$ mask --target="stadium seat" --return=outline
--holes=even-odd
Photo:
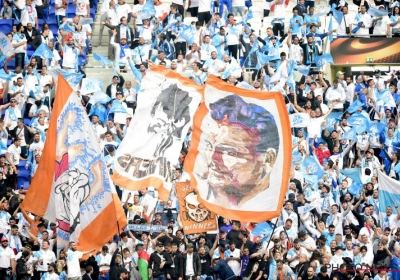
[[[83,67],[87,62],[86,61],[86,55],[79,55],[78,60],[79,66]]]
[[[0,22],[0,30],[5,31],[5,30],[9,30],[11,31],[13,23],[13,20],[11,19],[1,19]]]
[[[44,19],[38,19],[39,30],[40,28],[40,31],[43,24],[44,23],[47,21]]]
[[[49,11],[49,19],[47,20],[54,19],[55,19],[55,12],[56,8],[55,10],[55,5],[51,5]]]
[[[55,16],[50,17],[47,21],[46,20],[47,24],[51,25],[52,24],[56,24],[57,26],[58,22],[57,24],[57,20]]]
[[[9,61],[7,63],[7,69],[10,70],[15,70],[15,61],[13,60]]]

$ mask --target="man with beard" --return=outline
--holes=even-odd
[[[172,261],[172,264],[166,268],[166,272],[167,276],[168,279],[177,280],[182,277],[182,262],[183,264],[182,254],[178,251],[178,247],[177,243],[173,242],[170,244],[166,244],[165,248],[167,252],[170,256]]]
[[[52,263],[48,265],[48,272],[44,273],[41,279],[52,280],[54,280],[59,279],[59,278],[55,271],[56,267],[55,263]],[[70,277],[68,277],[68,279],[73,279]],[[78,278],[81,279],[81,277]]]
[[[8,246],[8,241],[7,237],[3,236],[1,239],[1,243],[0,260],[1,258],[0,267],[0,279],[5,279],[7,275],[7,271],[11,266],[12,270],[12,274],[15,275],[16,273],[16,264],[14,251]]]
[[[153,278],[155,280],[163,280],[165,279],[165,275],[166,269],[168,266],[172,265],[172,261],[170,255],[165,251],[164,250],[164,246],[162,243],[158,242],[156,246],[156,251],[154,252],[150,255],[150,259],[148,265],[149,274],[149,278]]]
[[[75,242],[70,242],[69,245],[69,249],[66,254],[67,256],[68,274],[68,278],[79,278],[81,277],[81,273],[80,268],[79,259],[81,259],[83,255],[91,253],[95,251],[95,249],[88,251],[83,252],[77,251],[77,246]],[[49,264],[49,270],[50,268],[51,264],[50,266]]]
[[[212,248],[210,249],[208,253],[207,253],[205,248],[204,246],[200,246],[198,250],[199,258],[200,256],[201,272],[201,278],[203,279],[209,280],[207,279],[212,279],[212,275],[210,270],[212,257],[216,248],[218,244],[218,238],[216,238]]]

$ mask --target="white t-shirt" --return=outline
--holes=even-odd
[[[76,15],[88,16],[89,12],[87,8],[87,5],[89,5],[89,0],[77,0],[76,3]]]
[[[117,3],[116,8],[117,19],[119,23],[122,17],[126,17],[126,19],[131,12],[131,6],[128,4],[118,5]]]
[[[41,249],[40,251],[35,252],[34,256],[34,260],[38,260],[41,259],[43,260],[42,264],[41,262],[38,262],[36,266],[36,270],[39,271],[43,272],[44,271],[48,271],[48,264],[55,262],[57,260],[55,255],[54,252],[49,249],[48,249],[45,251]]]
[[[66,9],[64,8],[60,8],[55,10],[55,15],[66,16]],[[59,6],[62,5],[63,1],[64,0],[55,0],[55,6]]]
[[[232,270],[235,274],[237,276],[239,276],[240,275],[241,265],[240,261],[234,260],[230,260],[232,261],[228,261],[228,264]],[[233,252],[229,249],[225,252],[225,255],[229,257],[231,256],[235,258],[240,258],[240,249],[236,248],[235,248]]]
[[[210,10],[210,8],[211,0],[199,0],[198,11],[199,13],[204,12],[209,12]]]
[[[320,117],[318,118],[310,118],[310,123],[308,127],[307,128],[308,134],[310,138],[313,138],[315,134],[317,137],[321,137],[321,125],[324,120],[325,120],[324,117]]]
[[[136,23],[137,25],[141,25],[143,24],[141,16],[141,13],[140,13],[144,5],[143,3],[143,5],[139,4],[138,4],[134,5],[134,6],[132,10],[132,12],[136,14],[137,18],[136,19]]]
[[[0,268],[7,268],[11,267],[11,259],[14,259],[15,261],[15,255],[13,250],[9,247],[6,248],[0,247]]]
[[[79,50],[75,47],[73,48],[66,45],[65,45],[63,49],[64,50],[63,67],[72,68],[74,69],[78,61]]]
[[[8,154],[9,152],[10,156],[12,162],[9,164],[12,164],[16,166],[19,164],[20,157],[21,151],[21,147],[17,147],[13,144],[8,147],[7,152]]]
[[[80,269],[79,259],[82,258],[83,254],[82,252],[78,251],[76,251],[68,250],[67,260],[68,270],[68,278],[77,277],[81,277],[82,275]]]
[[[99,266],[99,270],[100,271],[107,271],[111,268],[109,267],[111,260],[112,256],[108,253],[104,256],[102,253],[96,256],[96,261]],[[108,264],[108,266],[101,266],[99,265],[103,265],[101,264]]]

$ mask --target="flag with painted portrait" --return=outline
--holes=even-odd
[[[224,217],[235,220],[259,222],[271,219],[279,215],[288,185],[291,162],[291,144],[290,123],[282,94],[277,92],[266,92],[254,91],[238,88],[230,85],[213,76],[209,76],[205,87],[204,100],[197,111],[194,118],[194,127],[191,146],[185,161],[185,170],[191,175],[191,184],[198,194],[198,200],[209,210]]]
[[[160,199],[167,201],[172,185],[173,173],[178,162],[180,152],[187,133],[193,122],[193,116],[201,101],[203,88],[188,78],[183,77],[179,74],[161,66],[151,68],[142,80],[135,113],[127,130],[127,134],[116,152],[113,178],[115,185],[132,190],[140,190],[149,187],[157,188]]]

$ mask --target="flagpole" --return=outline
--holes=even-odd
[[[277,217],[276,221],[272,230],[272,233],[273,233],[275,231],[277,223],[279,219],[279,217]],[[273,236],[273,234],[272,234],[271,235],[267,244],[266,248],[268,249],[268,248]]]

